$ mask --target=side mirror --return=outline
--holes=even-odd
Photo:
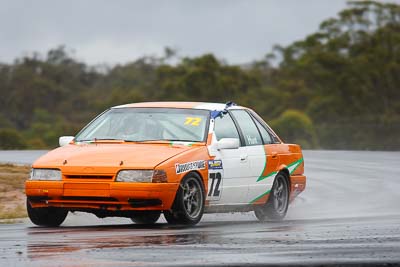
[[[223,138],[217,142],[217,148],[218,150],[225,149],[236,149],[240,147],[240,143],[239,139],[235,138]]]
[[[59,138],[59,144],[61,147],[66,145],[70,143],[74,138],[74,136],[63,136]]]

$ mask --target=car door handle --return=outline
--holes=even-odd
[[[273,152],[271,153],[272,159],[276,159],[278,157],[278,153],[277,152]]]
[[[241,154],[240,159],[242,162],[247,160],[248,156],[246,155],[242,155]]]

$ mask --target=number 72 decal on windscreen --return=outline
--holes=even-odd
[[[215,201],[220,199],[222,192],[223,175],[223,171],[222,160],[209,160],[208,163],[208,171],[209,175],[208,180],[208,187],[207,200]]]

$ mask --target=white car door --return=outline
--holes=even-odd
[[[248,196],[248,185],[247,183],[250,178],[250,164],[248,158],[246,146],[240,146],[239,148],[231,149],[222,149],[214,151],[215,159],[208,162],[209,177],[207,198],[210,206],[217,205],[240,205],[246,203]],[[214,131],[216,139],[214,142],[223,138],[236,138],[240,140],[240,136],[235,124],[228,112],[222,118],[220,117],[215,118],[214,125]]]
[[[248,193],[245,201],[248,205],[252,203],[262,196],[268,191],[269,185],[264,184],[269,182],[273,179],[261,181],[260,177],[262,177],[264,171],[267,167],[267,155],[264,145],[263,139],[258,128],[253,120],[250,116],[246,111],[242,109],[238,110],[232,110],[231,113],[239,127],[244,140],[245,145],[246,153],[248,157],[249,165],[249,174],[245,177],[248,177],[245,182],[248,187]]]

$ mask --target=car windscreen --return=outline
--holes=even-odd
[[[185,109],[171,108],[113,108],[103,113],[89,124],[76,136],[75,141],[108,140],[119,140],[139,142],[142,141],[176,141],[199,142],[204,142],[206,138],[206,133],[208,126],[209,114],[208,110]]]

